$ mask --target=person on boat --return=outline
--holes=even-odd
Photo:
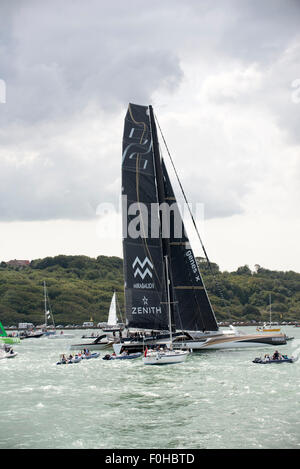
[[[280,359],[280,355],[278,351],[276,350],[273,355],[272,359],[275,360],[279,360]]]

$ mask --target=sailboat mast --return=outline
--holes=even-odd
[[[158,200],[159,205],[166,202],[162,168],[162,164],[159,147],[157,132],[153,110],[152,106],[149,104],[149,111],[151,131],[153,150],[155,171],[157,188]],[[167,293],[170,297],[168,301],[170,308],[172,318],[170,319],[174,318],[174,313],[173,309],[174,299],[173,288],[170,288],[170,284],[172,284],[172,276],[169,280],[169,283],[166,287]],[[167,256],[170,258],[170,240],[167,238],[162,236],[161,240],[162,242],[162,251],[164,258]],[[161,211],[159,211],[160,220],[160,224],[162,227],[162,216]],[[169,322],[171,328],[172,323],[173,322]],[[167,276],[171,275],[170,271]],[[172,307],[170,306],[172,303]]]
[[[168,311],[169,321],[169,327],[170,337],[171,347],[172,345],[172,315],[171,311],[170,292],[170,286],[169,273],[168,260],[168,256],[165,256],[165,262],[166,274],[167,292]]]
[[[44,303],[45,319],[45,326],[47,326],[47,296],[46,287],[46,283],[44,280],[43,284],[44,282]]]

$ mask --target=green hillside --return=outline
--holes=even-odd
[[[27,267],[12,267],[3,262],[0,265],[0,320],[7,325],[15,325],[19,322],[32,322],[39,325],[44,321],[43,288],[43,281],[46,281],[52,309],[55,315],[55,324],[81,324],[92,317],[95,322],[106,320],[113,289],[117,291],[121,309],[124,310],[123,286],[123,262],[121,258],[101,256],[94,258],[83,256],[70,256],[61,255],[34,260]],[[201,271],[213,306],[219,321],[267,320],[269,316],[269,294],[272,294],[272,320],[294,321],[300,319],[300,274],[292,271],[287,272],[273,271],[257,266],[254,273],[246,266],[240,267],[234,272],[220,272],[217,264],[212,264],[214,276],[203,259],[199,259]]]

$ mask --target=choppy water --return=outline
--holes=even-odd
[[[0,360],[0,448],[108,448],[198,449],[241,448],[300,448],[300,361],[294,364],[257,365],[252,363],[252,359],[263,354],[272,352],[274,348],[244,349],[232,351],[214,351],[191,354],[185,363],[160,367],[143,366],[141,359],[122,361],[105,361],[100,358],[65,366],[55,366],[60,354],[68,351],[68,345],[77,341],[83,331],[76,331],[74,339],[28,339],[15,346],[18,356],[10,360]],[[296,338],[279,350],[291,356],[300,346],[300,329],[286,327],[285,331]],[[248,333],[254,328],[246,328]]]

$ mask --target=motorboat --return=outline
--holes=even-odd
[[[55,364],[57,365],[61,365],[70,364],[79,363],[82,359],[82,358],[78,356],[74,356],[76,357],[68,358],[63,357]]]
[[[96,352],[92,353],[90,353],[89,351],[85,353],[78,356],[81,356],[81,359],[85,359],[89,360],[90,359],[97,358],[101,355],[100,354]]]
[[[120,360],[135,359],[141,357],[142,353],[130,353],[123,351],[125,352],[123,352],[119,354],[118,355],[114,353],[110,355],[111,354],[107,354],[103,357],[101,358],[104,360]]]
[[[73,355],[75,356],[70,355],[67,357],[63,354],[60,359],[59,362],[55,363],[58,365],[63,364],[69,364],[78,363],[83,360],[87,360],[95,358],[97,358],[101,355],[98,353],[92,353],[88,351],[84,352],[86,353],[80,353]]]
[[[293,357],[293,356],[289,358],[288,357],[284,357],[276,359],[268,358],[255,358],[253,361],[253,363],[260,364],[272,364],[277,363],[275,364],[286,363],[293,363],[297,361],[298,359],[298,357]]]
[[[15,358],[18,354],[16,351],[15,353],[11,346],[7,345],[5,345],[1,348],[0,349],[0,359],[6,359]]]
[[[40,338],[44,336],[46,334],[42,331],[41,331],[25,330],[27,331],[22,331],[19,336],[21,340],[35,338]]]
[[[74,338],[74,334],[64,333],[66,332],[61,331],[60,333],[56,332],[56,334],[49,335],[48,338],[51,339],[67,339]]]
[[[89,350],[102,350],[111,347],[114,342],[113,340],[108,338],[106,334],[103,334],[96,338],[94,341],[70,345],[70,350],[84,350],[82,349],[86,348]]]

